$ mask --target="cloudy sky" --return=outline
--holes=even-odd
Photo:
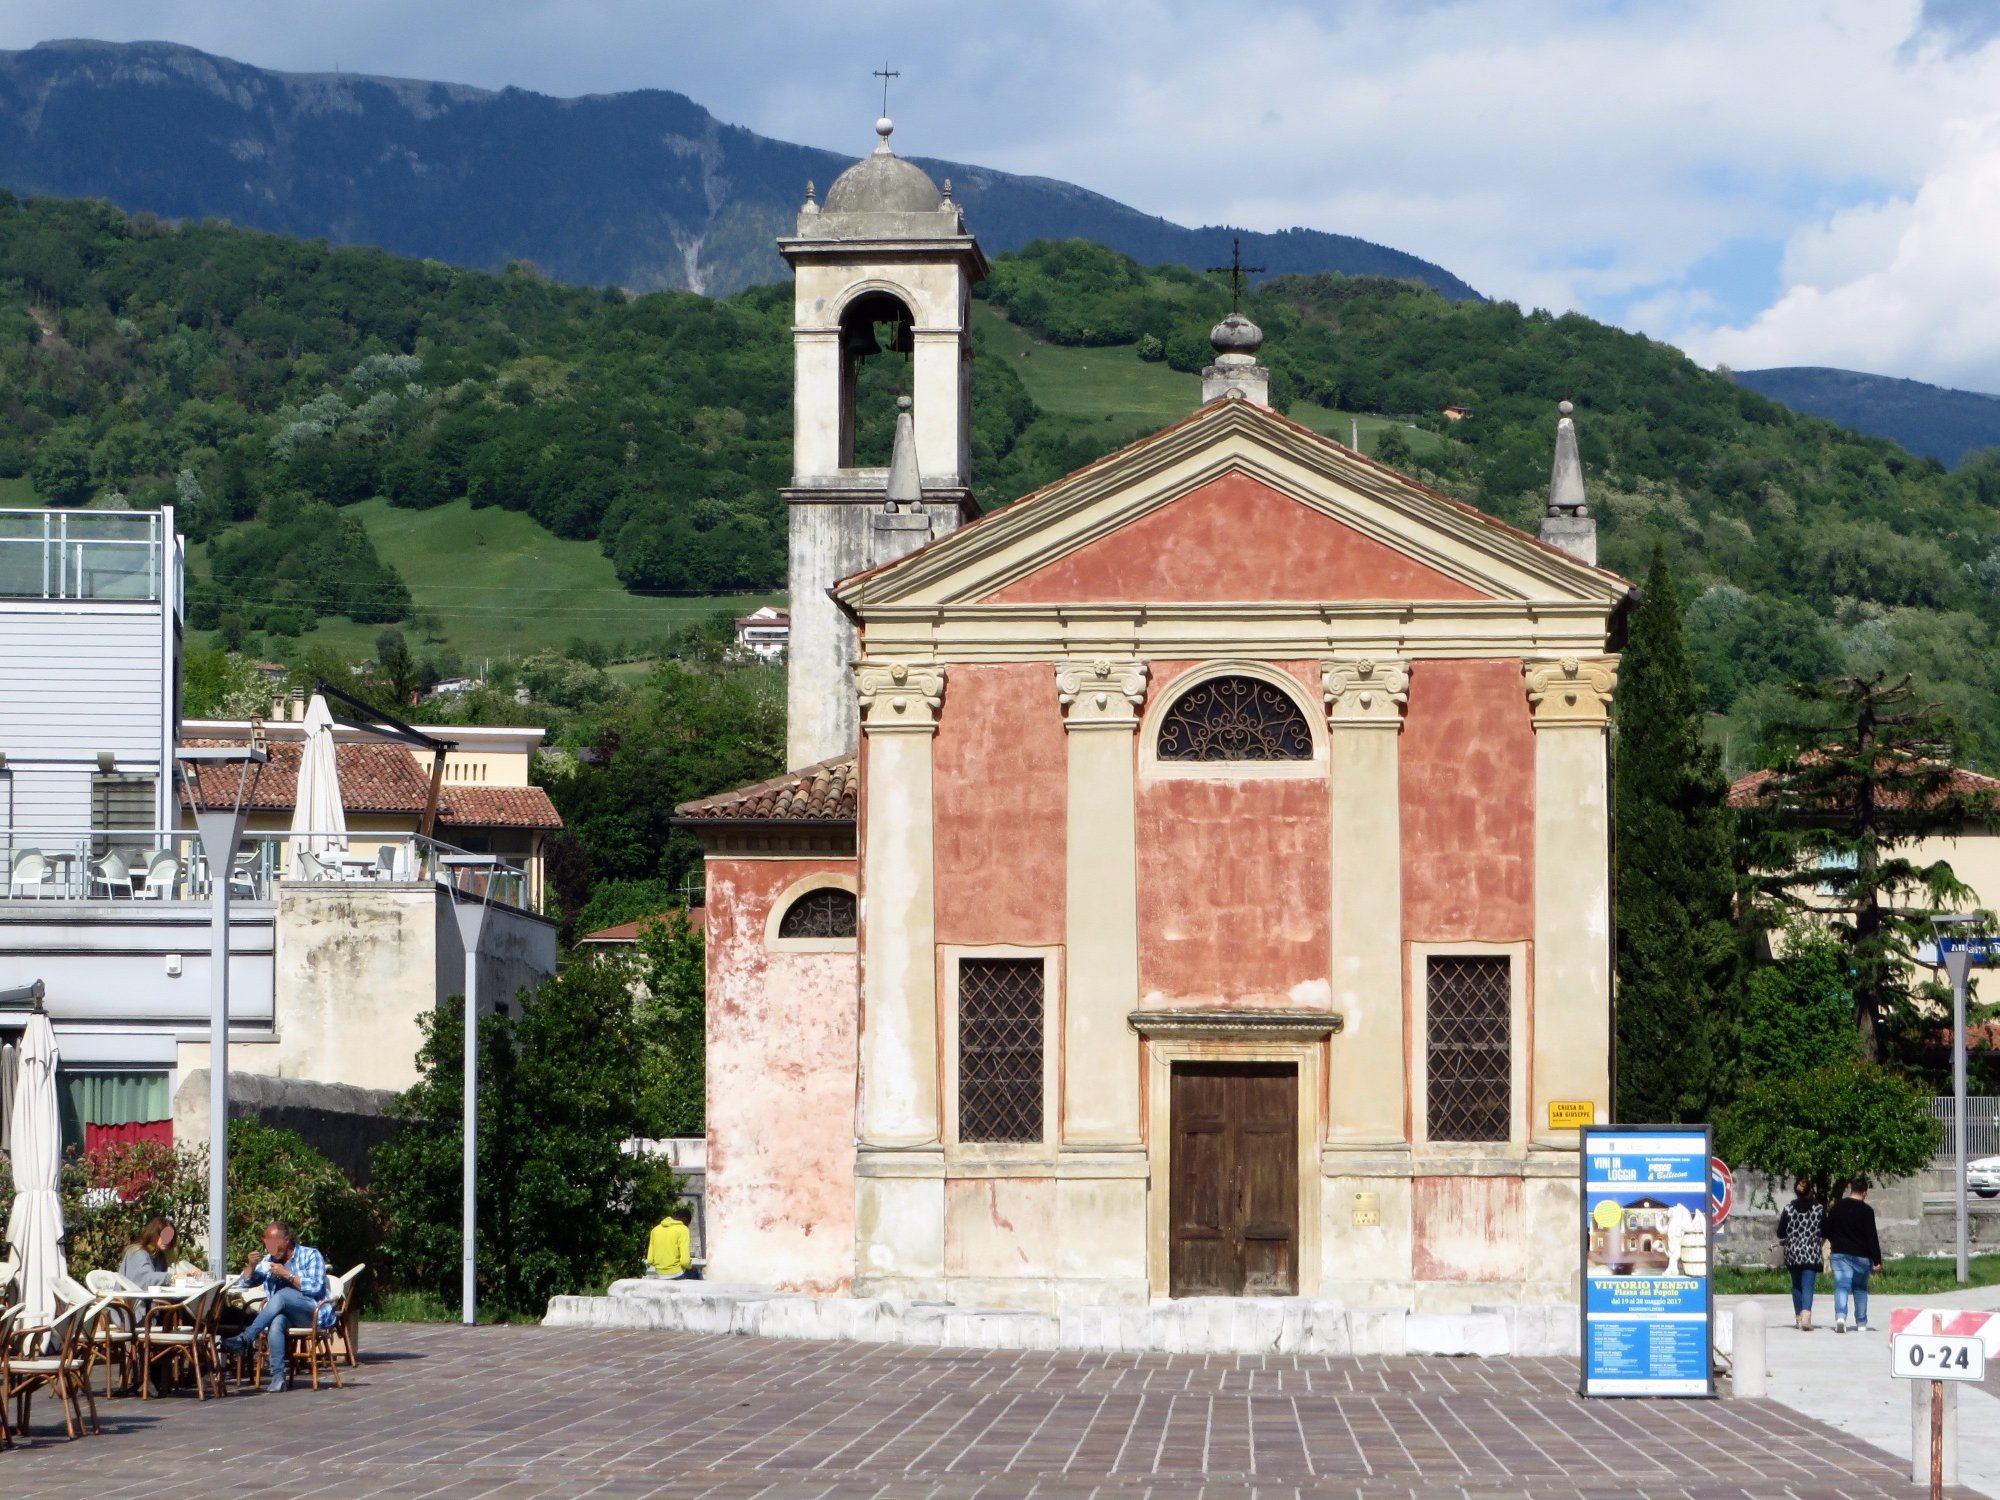
[[[0,11],[0,48],[61,36],[175,40],[272,68],[372,72],[573,94],[660,86],[689,94],[724,119],[777,137],[861,153],[877,103],[869,73],[886,59],[902,72],[890,102],[904,149],[1071,180],[1181,222],[1311,227],[1359,235],[1434,259],[1493,297],[1587,313],[1679,343],[1702,361],[1736,365],[1833,364],[2000,392],[2000,0],[1017,0],[977,6],[950,0],[230,0],[10,0]]]

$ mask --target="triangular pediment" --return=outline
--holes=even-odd
[[[841,582],[836,595],[865,614],[871,605],[1041,606],[1116,602],[1203,605],[1229,602],[1534,601],[1615,604],[1630,585],[1260,406],[1222,400],[892,564]]]

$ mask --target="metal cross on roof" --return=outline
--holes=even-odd
[[[1209,274],[1227,274],[1231,277],[1232,299],[1232,313],[1240,312],[1240,297],[1246,276],[1264,272],[1267,268],[1261,265],[1245,266],[1242,262],[1240,237],[1232,237],[1232,257],[1230,265],[1206,268]]]
[[[900,77],[900,70],[890,70],[885,59],[883,68],[874,71],[873,76],[883,79],[883,98],[881,114],[886,117],[888,112],[888,100],[889,80]]]

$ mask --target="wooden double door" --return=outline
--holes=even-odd
[[[1295,1295],[1298,1287],[1298,1074],[1295,1064],[1175,1063],[1172,1069],[1171,1110],[1169,1289],[1172,1296],[1225,1295]]]

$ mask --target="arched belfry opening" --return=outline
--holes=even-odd
[[[970,476],[971,289],[989,270],[947,182],[941,184],[889,147],[894,122],[881,118],[875,150],[843,171],[821,198],[810,183],[793,232],[777,242],[794,275],[794,442],[792,480],[785,492],[789,517],[788,764],[796,768],[851,754],[859,741],[859,711],[851,673],[859,650],[855,624],[828,595],[835,582],[902,557],[977,515]]]
[[[911,392],[916,319],[907,302],[891,291],[871,288],[848,302],[840,317],[839,464],[842,468],[877,468],[889,464],[896,416],[895,397]]]

